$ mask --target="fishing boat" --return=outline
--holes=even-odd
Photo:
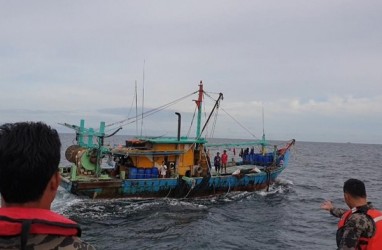
[[[61,186],[68,191],[76,195],[94,198],[141,197],[164,197],[183,198],[203,196],[226,193],[233,191],[252,191],[266,189],[272,184],[283,170],[287,168],[294,140],[287,142],[281,146],[271,144],[265,140],[265,135],[259,140],[225,144],[209,144],[203,133],[214,111],[218,108],[223,97],[221,92],[202,128],[202,104],[205,92],[201,81],[200,83],[195,102],[197,115],[196,130],[196,137],[181,136],[181,113],[176,113],[178,117],[178,129],[176,137],[149,137],[139,136],[135,138],[126,140],[122,145],[111,146],[104,143],[106,137],[113,136],[117,131],[109,135],[105,133],[105,122],[100,122],[99,129],[85,128],[85,121],[81,120],[79,126],[65,123],[63,125],[74,130],[76,143],[66,149],[65,156],[70,165],[59,167],[62,179]],[[209,153],[216,147],[220,147],[240,151],[240,160],[231,160],[229,164],[227,173],[214,172]]]

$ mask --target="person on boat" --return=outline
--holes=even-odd
[[[343,189],[345,202],[350,209],[335,208],[330,200],[321,204],[321,208],[330,212],[334,216],[340,218],[336,238],[338,249],[382,249],[382,212],[373,208],[372,204],[367,201],[366,189],[364,183],[357,179],[349,179],[344,184]]]
[[[243,159],[243,163],[246,164],[250,163],[249,162],[249,156],[248,158],[249,154],[249,148],[246,148],[244,151],[242,159]]]
[[[163,162],[162,160],[162,165],[160,167],[161,178],[166,178],[167,172],[167,167],[164,160]]]
[[[242,147],[239,154],[240,155],[238,156],[243,158],[244,156],[244,150]]]
[[[174,162],[170,162],[169,165],[170,174],[171,178],[173,178],[177,177],[177,173],[175,164]]]
[[[220,173],[221,161],[220,153],[218,151],[216,155],[214,158],[214,164],[216,173],[218,174]]]
[[[244,152],[244,156],[249,155],[249,150],[251,149],[247,148],[246,148]]]
[[[227,150],[224,150],[222,155],[221,158],[222,166],[220,167],[222,167],[221,171],[222,173],[224,168],[224,173],[227,173],[226,169],[227,171],[228,155],[226,151]]]
[[[20,122],[0,125],[0,191],[1,197],[0,220],[0,249],[96,249],[80,239],[81,229],[77,223],[61,215],[51,211],[51,205],[56,195],[60,180],[59,168],[61,144],[57,131],[40,122]]]
[[[232,158],[231,161],[231,166],[236,166],[236,162],[234,158]]]

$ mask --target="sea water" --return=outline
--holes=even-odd
[[[369,200],[378,208],[382,208],[382,181],[382,145],[353,144],[349,143],[318,143],[297,141],[292,153],[289,166],[279,177],[278,181],[268,191],[248,192],[231,192],[221,195],[190,199],[130,199],[94,200],[73,196],[60,188],[52,209],[78,222],[83,230],[82,239],[91,243],[99,249],[260,249],[335,249],[335,233],[338,220],[327,212],[320,209],[320,204],[328,198],[340,207],[344,207],[342,188],[344,181],[350,178],[357,178],[365,181]],[[73,135],[62,134],[63,150],[72,142]]]

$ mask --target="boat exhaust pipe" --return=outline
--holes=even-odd
[[[181,114],[179,112],[175,112],[175,113],[178,117],[178,127],[177,136],[177,140],[180,141],[181,124]]]

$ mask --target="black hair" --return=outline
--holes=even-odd
[[[366,198],[366,191],[365,184],[361,181],[357,179],[350,179],[346,181],[345,182],[343,188],[344,193],[347,193],[354,197],[365,198]]]
[[[41,122],[20,122],[16,123],[8,123],[0,126],[0,192],[5,202],[20,204],[28,202],[38,201],[42,196],[47,185],[53,174],[57,171],[60,160],[60,154],[61,144],[59,136],[56,130]]]

